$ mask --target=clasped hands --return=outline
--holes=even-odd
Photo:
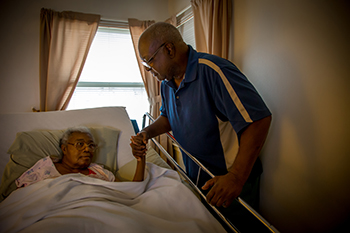
[[[141,131],[135,136],[131,136],[130,143],[131,149],[132,147],[132,152],[134,156],[138,161],[141,160],[142,157],[145,157],[147,150],[147,146],[146,146],[148,138],[147,137],[147,133],[143,131]]]
[[[234,199],[241,193],[243,186],[244,182],[240,181],[237,175],[232,172],[228,172],[227,174],[219,176],[215,176],[215,177],[207,181],[203,187],[202,185],[203,190],[211,189],[206,196],[207,202],[214,206],[221,207],[221,206],[226,207],[230,206]],[[147,151],[147,147],[146,146],[148,138],[147,132],[141,131],[135,136],[131,136],[130,142],[131,141],[130,145],[132,149],[132,152],[136,159],[144,157]]]

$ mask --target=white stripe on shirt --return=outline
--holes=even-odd
[[[217,117],[220,134],[220,139],[223,150],[224,157],[227,170],[230,170],[238,153],[239,147],[238,138],[236,133],[229,121],[224,122],[222,121]]]
[[[198,60],[200,64],[205,64],[207,65],[217,72],[221,78],[228,92],[240,113],[246,122],[253,122],[245,108],[237,95],[235,91],[229,82],[226,77],[218,66],[212,62],[206,59],[200,58]]]

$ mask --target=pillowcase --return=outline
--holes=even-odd
[[[10,160],[6,166],[2,179],[0,190],[1,195],[0,200],[1,201],[17,188],[14,181],[27,170],[35,164],[39,160],[48,156],[52,156],[62,158],[62,153],[59,147],[59,141],[65,131],[66,130],[51,130],[41,131],[30,131],[17,133],[15,140],[9,149],[7,154],[11,154]],[[92,162],[103,165],[115,175],[117,168],[117,154],[118,140],[120,131],[110,127],[88,127],[90,130],[98,147],[94,154]]]
[[[30,131],[18,133],[14,142],[9,149],[7,153],[12,155],[13,162],[29,168],[35,164],[39,160],[48,156],[57,156],[58,158],[62,158],[62,153],[59,147],[59,141],[65,131],[66,130],[52,130],[48,131]],[[117,169],[117,146],[119,134],[119,130],[108,127],[89,127],[90,130],[98,147],[94,155],[92,162],[104,165],[108,169],[114,173]]]

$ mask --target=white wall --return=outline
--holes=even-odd
[[[150,20],[163,21],[169,17],[168,8],[168,1],[162,0],[90,0],[14,0],[0,0],[0,27],[2,31],[0,38],[0,113],[15,112],[28,112],[33,107],[39,108],[39,28],[40,12],[41,8],[49,8],[58,11],[74,11],[88,13],[100,14],[102,19],[122,20],[127,21],[128,18],[136,18],[142,20]]]
[[[350,5],[344,1],[288,0],[234,0],[234,37],[233,60],[243,71],[254,84],[270,108],[273,114],[272,126],[262,156],[264,171],[261,184],[261,213],[282,232],[328,232],[332,230],[349,216],[350,206],[350,172],[349,125],[350,111],[349,40],[349,13]]]

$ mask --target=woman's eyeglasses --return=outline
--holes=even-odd
[[[154,53],[147,61],[142,61],[142,63],[146,68],[151,69],[153,68],[149,65],[152,60],[153,60],[156,55],[160,50],[166,43],[166,42],[162,44]]]
[[[86,146],[91,150],[94,152],[96,150],[97,146],[96,144],[92,143],[87,143],[82,141],[78,141],[74,143],[66,143],[74,146],[76,146],[74,147],[78,150],[83,150],[87,147]]]

